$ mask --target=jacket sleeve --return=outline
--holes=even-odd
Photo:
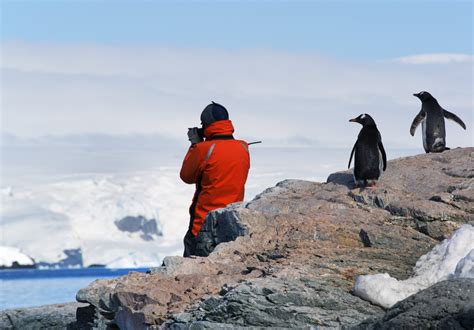
[[[189,149],[183,161],[182,167],[180,172],[180,176],[182,180],[186,183],[190,184],[197,183],[198,180],[201,174],[201,165],[203,161],[200,148],[199,149],[198,144],[193,144]]]

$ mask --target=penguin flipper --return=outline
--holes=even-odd
[[[445,118],[453,121],[460,125],[463,129],[466,129],[466,125],[465,124],[459,117],[452,113],[444,109],[443,110],[443,114]]]
[[[426,114],[422,109],[414,119],[411,125],[410,129],[410,133],[413,137],[414,136],[417,126],[425,119],[426,115]]]
[[[357,143],[357,140],[356,143],[355,143],[351,152],[349,161],[348,168],[349,170],[352,161],[353,155],[354,154]]]

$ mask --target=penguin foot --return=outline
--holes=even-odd
[[[377,180],[367,180],[367,187],[372,187],[376,186]]]
[[[355,185],[355,188],[359,188],[372,187],[376,185],[377,181],[377,179],[364,179],[360,180],[356,180],[354,181]]]

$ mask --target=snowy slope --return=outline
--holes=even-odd
[[[194,188],[180,183],[176,168],[161,168],[151,172],[136,172],[132,174],[67,176],[55,179],[51,182],[22,188],[9,187],[2,189],[2,203],[0,228],[2,235],[1,244],[7,246],[21,247],[24,252],[39,262],[54,263],[67,257],[63,250],[81,249],[83,266],[98,264],[114,267],[135,267],[159,265],[164,255],[181,253],[181,247],[175,238],[184,236],[188,221],[187,208]],[[151,234],[152,240],[144,240],[138,232],[121,231],[114,222],[123,218],[139,216],[156,220],[159,229],[164,235]],[[173,219],[174,221],[162,221],[162,219]]]
[[[354,293],[364,299],[381,306],[387,308],[415,293],[428,287],[440,281],[452,278],[474,278],[474,227],[471,225],[463,225],[453,234],[451,238],[445,240],[433,248],[430,252],[423,256],[418,260],[414,269],[414,276],[406,280],[398,280],[392,277],[388,274],[380,274],[359,276],[354,287]]]

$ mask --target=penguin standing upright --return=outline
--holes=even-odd
[[[445,118],[452,120],[459,124],[462,128],[466,129],[466,126],[462,120],[454,114],[442,108],[434,97],[429,92],[424,91],[414,94],[422,103],[422,107],[419,113],[414,119],[410,128],[410,134],[414,136],[417,127],[421,122],[422,126],[422,133],[423,145],[426,153],[433,152],[441,152],[450,148],[446,148],[446,138],[444,117]]]
[[[356,186],[370,186],[374,185],[381,175],[386,169],[387,162],[386,155],[382,142],[382,138],[372,117],[367,114],[362,114],[357,117],[348,121],[360,123],[363,127],[359,134],[350,156],[348,168],[350,167],[354,153],[355,153],[354,170],[354,179]]]

